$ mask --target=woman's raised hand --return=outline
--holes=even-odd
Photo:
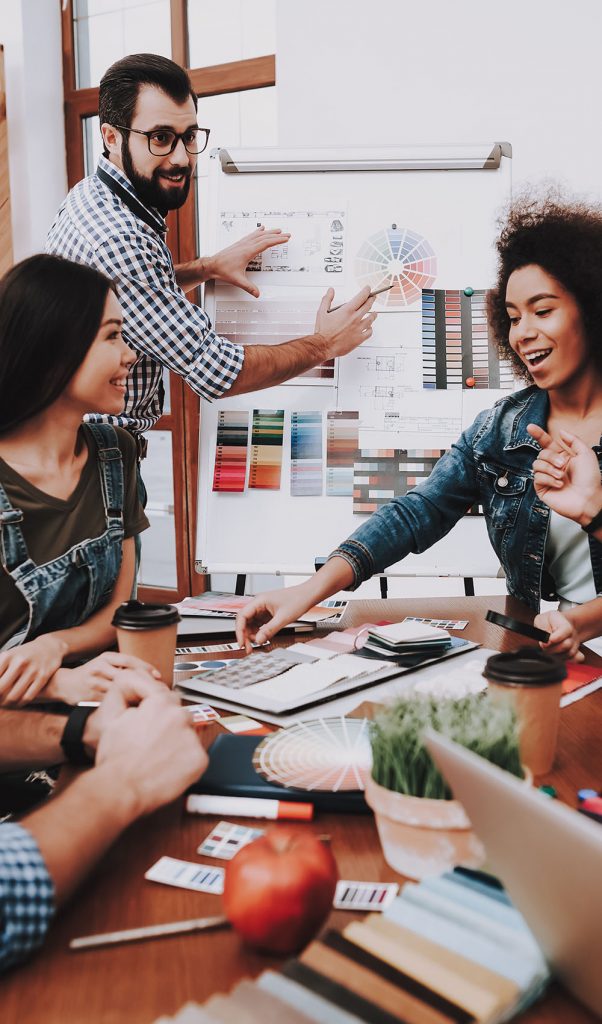
[[[542,449],[533,464],[535,490],[538,497],[554,511],[582,525],[588,523],[602,509],[602,483],[598,461],[592,449],[575,435],[561,430],[557,439],[538,426],[531,423],[527,428],[530,435],[540,444]]]

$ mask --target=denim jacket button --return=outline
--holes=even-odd
[[[497,483],[500,488],[504,488],[507,487],[509,482],[507,476],[503,476],[498,478]]]

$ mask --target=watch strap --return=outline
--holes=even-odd
[[[88,717],[95,711],[96,707],[82,706],[76,706],[70,713],[67,719],[60,742],[61,747],[68,761],[72,764],[79,766],[88,766],[94,763],[93,759],[89,755],[83,743],[83,735]]]
[[[602,507],[598,512],[589,523],[581,528],[588,534],[592,534],[602,527]]]

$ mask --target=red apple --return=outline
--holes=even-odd
[[[283,826],[268,830],[265,835],[242,848],[226,866],[223,900],[225,913],[233,926],[250,946],[273,953],[286,954],[299,952],[320,929],[331,911],[338,875],[337,865],[328,843],[311,834]]]

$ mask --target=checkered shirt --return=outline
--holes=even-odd
[[[124,317],[123,338],[139,355],[128,382],[124,416],[93,415],[89,417],[92,422],[110,422],[138,433],[148,430],[161,416],[163,405],[162,367],[166,367],[181,376],[196,393],[208,400],[219,398],[232,386],[243,364],[244,348],[214,334],[209,318],[203,309],[189,301],[177,283],[172,258],[165,241],[166,227],[164,220],[156,210],[144,208],[156,225],[156,230],[139,217],[93,173],[73,187],[61,206],[47,237],[46,251],[74,261],[90,265],[103,272],[116,282]],[[115,165],[101,156],[99,166],[140,202],[130,181]]]
[[[54,886],[36,842],[26,829],[16,823],[0,824],[0,972],[22,960],[42,944],[54,911]]]

